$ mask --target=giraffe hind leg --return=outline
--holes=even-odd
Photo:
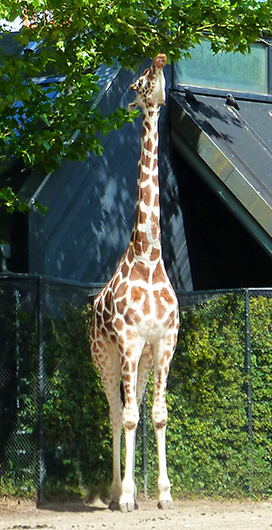
[[[152,412],[152,420],[155,432],[157,446],[159,471],[158,480],[158,488],[159,494],[158,507],[162,509],[171,509],[173,506],[170,483],[167,472],[166,451],[166,442],[165,438],[167,421],[166,392],[167,380],[170,362],[176,343],[176,336],[170,333],[154,346],[154,351],[156,351],[156,356],[154,360],[154,398]]]
[[[141,356],[138,367],[137,388],[137,401],[138,407],[140,406],[144,393],[147,383],[150,372],[153,366],[153,350],[151,345],[150,345],[144,349]]]

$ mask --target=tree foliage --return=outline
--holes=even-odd
[[[173,60],[188,55],[190,48],[200,42],[203,31],[210,41],[212,49],[215,53],[221,50],[245,52],[249,50],[251,43],[261,36],[263,30],[270,30],[272,1],[245,0],[241,1],[229,0],[34,0],[2,0],[0,7],[0,17],[10,23],[18,17],[25,22],[15,40],[23,53],[14,53],[14,47],[0,51],[0,172],[13,157],[22,159],[26,167],[40,166],[46,173],[58,168],[63,158],[84,160],[88,151],[103,152],[97,132],[107,134],[111,129],[121,127],[123,123],[133,119],[124,109],[119,109],[109,116],[102,116],[93,103],[97,89],[96,69],[101,64],[119,64],[127,68],[133,68],[146,57],[151,57],[162,50]],[[62,74],[62,83],[43,86],[36,82],[39,77],[52,74]],[[10,203],[3,188],[0,203],[16,209],[19,205],[16,197]],[[7,31],[4,27],[1,37],[5,38]]]

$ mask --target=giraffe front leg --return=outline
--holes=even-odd
[[[122,487],[121,482],[121,476],[120,453],[120,445],[122,422],[122,417],[121,412],[118,416],[110,414],[112,426],[113,434],[112,448],[113,450],[113,482],[112,480],[110,495],[111,493],[111,499],[108,507],[112,510],[119,510],[119,505],[121,494]]]
[[[158,427],[154,426],[155,430],[157,445],[159,470],[158,483],[159,498],[158,501],[158,508],[164,510],[173,508],[173,502],[171,494],[171,488],[170,483],[167,472],[166,456],[165,441],[165,435],[166,427]]]
[[[130,512],[138,508],[136,497],[135,472],[135,446],[136,430],[139,418],[139,414],[136,399],[136,392],[132,399],[131,395],[128,400],[125,389],[125,405],[123,411],[123,424],[125,432],[125,447],[126,451],[125,462],[125,471],[122,483],[122,492],[120,500],[120,510],[123,512]]]
[[[122,492],[120,500],[120,508],[121,512],[131,512],[138,508],[137,501],[137,493],[134,476],[135,458],[135,446],[136,428],[131,429],[125,429],[126,456],[125,469],[125,473],[124,478],[122,484]]]
[[[169,509],[173,508],[173,500],[172,500],[170,483],[167,472],[166,451],[166,431],[167,419],[166,392],[167,379],[171,357],[168,343],[168,347],[166,351],[162,351],[162,347],[157,349],[162,352],[160,353],[155,361],[154,372],[154,399],[152,411],[152,420],[156,437],[158,457],[158,490],[159,494],[158,505],[159,509]]]
[[[137,367],[138,363],[137,362],[137,354],[134,348],[130,348],[123,357],[122,362],[122,376],[124,391],[123,425],[125,433],[125,446],[126,450],[125,465],[125,471],[122,483],[122,493],[120,501],[120,510],[123,512],[130,512],[138,508],[136,498],[135,473],[135,444],[136,430],[139,419],[139,414],[136,397]]]

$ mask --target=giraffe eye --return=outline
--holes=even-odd
[[[143,83],[143,81],[141,78],[138,83],[138,87],[141,87]]]

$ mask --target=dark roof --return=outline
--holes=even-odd
[[[212,187],[269,254],[272,255],[272,103],[243,100],[239,101],[240,111],[226,105],[226,98],[206,95],[197,95],[197,104],[191,104],[186,101],[184,93],[178,92],[171,92],[171,113],[172,137],[176,147]]]

